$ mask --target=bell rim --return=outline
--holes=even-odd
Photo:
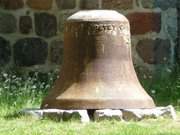
[[[154,102],[151,97],[146,99],[141,99],[133,100],[135,99],[130,100],[114,99],[87,99],[67,99],[53,100],[55,99],[46,100],[42,103],[41,108],[46,109],[56,108],[57,109],[151,109],[156,107]]]

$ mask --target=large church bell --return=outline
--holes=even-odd
[[[68,18],[65,24],[64,33],[64,58],[59,80],[58,78],[46,98],[42,102],[41,108],[71,109],[110,109],[143,108],[151,108],[155,107],[153,100],[145,91],[139,82],[134,69],[131,54],[130,26],[126,17],[115,11],[109,10],[91,10],[87,11],[79,11]]]

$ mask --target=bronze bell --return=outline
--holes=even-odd
[[[151,108],[155,107],[153,100],[144,90],[139,82],[134,69],[131,54],[130,27],[127,18],[115,11],[109,10],[90,10],[88,11],[79,11],[68,18],[65,24],[64,41],[64,60],[59,79],[57,79],[53,88],[43,102],[41,108],[73,109],[110,109],[143,108]]]

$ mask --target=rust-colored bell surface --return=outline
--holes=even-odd
[[[42,103],[41,108],[73,109],[115,109],[138,108],[151,108],[155,107],[153,100],[144,90],[139,82],[134,69],[131,54],[130,29],[128,20],[122,15],[115,11],[109,10],[91,10],[87,11],[79,11],[68,18],[65,24],[64,41],[64,58],[59,80],[57,79],[54,86]]]

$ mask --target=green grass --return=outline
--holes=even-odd
[[[109,121],[95,122],[91,122],[87,124],[83,124],[78,122],[57,122],[49,120],[39,120],[29,117],[9,118],[1,117],[0,120],[0,134],[3,135],[179,135],[180,133],[180,121],[173,121],[168,119],[164,119],[154,120],[152,119],[140,122],[127,122]]]
[[[10,72],[10,73],[1,72],[0,79],[0,135],[180,135],[180,107],[179,103],[180,95],[180,77],[177,76],[177,79],[169,80],[165,82],[164,80],[153,85],[150,85],[146,82],[142,82],[144,86],[148,91],[154,99],[158,105],[165,105],[172,104],[176,106],[178,116],[178,120],[174,121],[167,119],[157,119],[159,120],[152,119],[146,120],[139,122],[124,122],[112,121],[92,122],[85,124],[80,123],[76,121],[64,122],[59,122],[46,119],[40,120],[30,117],[26,116],[22,116],[16,115],[18,111],[24,108],[35,108],[40,106],[41,101],[46,94],[48,90],[51,86],[56,78],[56,74],[52,73],[47,74],[37,73],[31,73],[24,76],[20,74]],[[154,90],[155,93],[150,91]]]

